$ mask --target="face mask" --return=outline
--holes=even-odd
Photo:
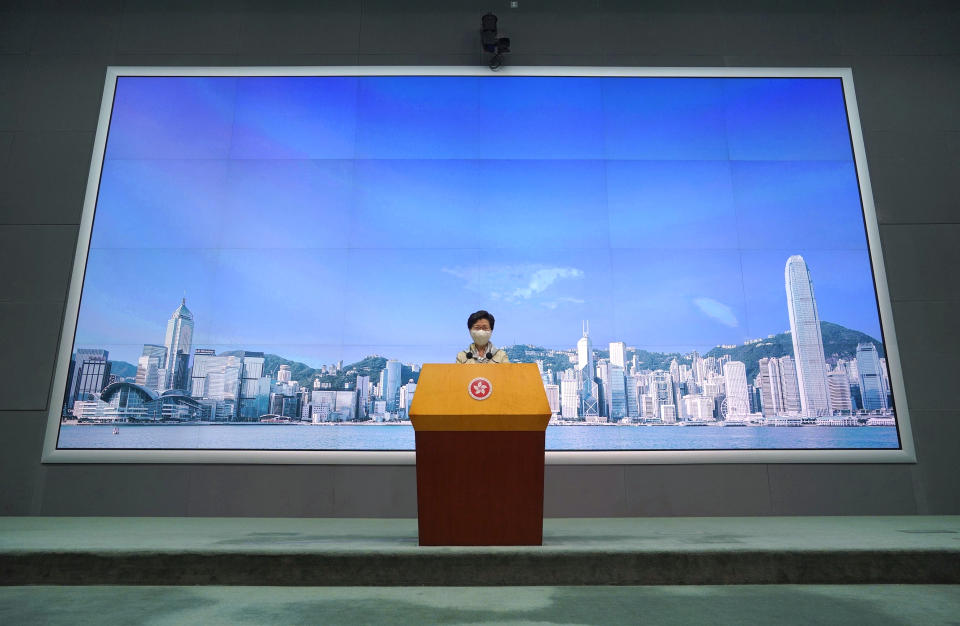
[[[479,347],[486,345],[489,341],[492,331],[486,330],[471,330],[470,334],[475,344]]]

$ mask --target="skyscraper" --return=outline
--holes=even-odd
[[[749,400],[745,368],[745,364],[740,361],[729,361],[724,366],[724,377],[728,410],[727,415],[728,419],[744,419],[749,413]]]
[[[163,382],[164,389],[172,389],[178,382],[186,383],[185,373],[180,373],[179,382],[176,370],[178,361],[176,354],[190,354],[194,325],[193,314],[185,307],[185,297],[168,321],[165,338],[166,358],[165,369],[166,373]]]
[[[635,375],[627,375],[625,378],[625,397],[627,418],[628,417],[635,421],[640,415],[639,408],[639,396],[638,389],[640,376]]]
[[[831,406],[834,412],[849,413],[852,411],[852,404],[849,383],[846,372],[840,367],[827,373],[827,377],[831,400]]]
[[[785,268],[785,283],[788,309],[800,397],[802,416],[830,415],[830,405],[822,336],[812,280],[809,270],[802,256],[794,255],[788,259]]]
[[[561,416],[565,419],[576,419],[578,415],[579,402],[577,386],[577,375],[571,370],[566,370],[561,377],[560,387]]]
[[[545,391],[551,411],[551,415],[555,416],[559,415],[561,410],[560,399],[560,386],[555,384],[545,384],[544,387]]]
[[[623,366],[617,365],[611,363],[608,367],[608,376],[609,384],[607,394],[609,411],[608,413],[609,421],[619,422],[628,416],[627,407],[626,378]]]
[[[357,413],[359,418],[366,418],[368,413],[367,406],[369,398],[370,377],[365,375],[357,375],[356,384],[358,399]]]
[[[398,410],[399,395],[399,390],[401,383],[401,362],[397,360],[391,359],[386,362],[384,380],[383,398],[386,402],[387,412],[395,412]]]
[[[111,367],[108,350],[99,349],[78,349],[67,401],[67,408],[72,410],[74,403],[78,400],[87,400],[91,394],[99,394],[109,381]]]
[[[242,364],[237,413],[238,418],[244,420],[252,420],[258,418],[266,412],[269,393],[269,381],[264,386],[262,382],[265,359],[263,352],[244,351],[241,356]]]
[[[886,395],[883,385],[879,356],[876,347],[873,343],[863,343],[857,345],[856,358],[859,374],[860,391],[864,410],[870,411],[887,408]]]
[[[577,369],[580,397],[580,416],[594,418],[599,417],[599,389],[595,379],[596,375],[593,356],[592,343],[589,337],[589,322],[584,322],[583,335],[577,342]]]
[[[609,356],[611,365],[625,368],[625,343],[621,341],[619,342],[609,342]]]
[[[781,387],[781,376],[779,359],[773,358],[761,358],[759,362],[759,377],[761,396],[761,407],[763,416],[768,417],[776,416],[784,411],[783,398]]]
[[[164,346],[152,344],[145,344],[139,357],[135,380],[136,384],[155,391],[163,391],[165,376],[162,372],[166,372],[167,350]]]
[[[583,378],[593,380],[595,372],[593,356],[592,343],[589,337],[589,322],[584,322],[582,336],[577,343],[577,369],[585,374]]]
[[[796,367],[793,359],[789,355],[779,358],[780,382],[783,411],[788,414],[800,414],[801,408],[800,394],[798,384]]]

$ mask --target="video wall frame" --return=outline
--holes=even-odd
[[[137,78],[145,82],[152,78],[217,78],[261,79],[366,78],[392,79],[482,77],[486,81],[538,78],[538,79],[585,79],[585,80],[645,78],[659,80],[703,79],[708,81],[734,80],[777,81],[791,78],[835,83],[841,90],[846,125],[846,142],[852,158],[849,165],[855,178],[854,186],[831,188],[830,193],[847,194],[848,207],[854,201],[859,204],[862,232],[848,231],[856,237],[863,237],[862,253],[856,245],[847,250],[844,243],[838,245],[846,256],[835,257],[868,279],[875,298],[876,330],[867,329],[867,333],[841,324],[834,324],[803,303],[813,300],[813,284],[824,276],[824,267],[837,260],[817,256],[829,244],[810,246],[809,250],[753,250],[752,260],[776,259],[785,274],[790,330],[749,324],[747,318],[763,319],[765,303],[732,304],[701,286],[701,292],[685,292],[683,304],[692,314],[701,314],[705,324],[733,334],[738,339],[729,345],[721,341],[712,348],[695,332],[697,339],[688,343],[672,336],[660,340],[660,344],[645,346],[634,337],[614,336],[602,330],[603,313],[580,315],[582,326],[574,329],[569,347],[558,340],[544,340],[545,345],[528,345],[521,330],[510,331],[508,316],[499,317],[500,328],[508,328],[492,338],[498,344],[505,331],[516,335],[507,335],[512,354],[521,360],[540,361],[545,384],[555,388],[551,400],[558,406],[551,427],[573,433],[576,428],[604,434],[604,441],[593,445],[582,434],[552,444],[548,428],[547,464],[635,464],[635,463],[903,463],[916,462],[897,343],[851,70],[849,68],[568,68],[568,67],[505,67],[494,75],[484,67],[250,67],[250,68],[108,67],[58,353],[42,461],[54,463],[314,463],[314,464],[414,464],[409,427],[402,424],[405,405],[415,392],[415,378],[419,363],[441,361],[446,352],[411,352],[406,356],[383,358],[377,353],[384,341],[373,333],[367,341],[363,324],[382,329],[385,319],[359,316],[352,340],[340,338],[341,353],[315,358],[304,375],[300,367],[312,357],[310,355],[278,361],[268,348],[275,345],[295,346],[289,339],[257,340],[245,345],[244,338],[229,334],[194,336],[193,317],[188,307],[197,294],[197,283],[158,317],[160,326],[167,322],[166,337],[162,328],[138,352],[122,361],[127,370],[115,365],[109,384],[106,375],[112,370],[95,368],[119,362],[108,358],[107,351],[94,341],[79,341],[78,332],[97,325],[88,320],[100,319],[105,327],[122,328],[115,320],[104,321],[90,305],[106,292],[84,291],[86,282],[101,276],[116,276],[119,281],[129,277],[123,275],[125,243],[102,246],[111,250],[106,262],[97,258],[97,238],[129,236],[137,225],[123,224],[118,220],[111,226],[107,219],[94,226],[98,202],[105,202],[108,185],[120,185],[132,169],[104,171],[111,139],[111,120],[118,124],[116,112],[118,81]],[[421,255],[428,259],[424,266],[433,267],[472,294],[458,302],[464,316],[475,308],[515,311],[531,311],[537,296],[543,296],[536,310],[548,317],[564,307],[576,307],[590,299],[578,290],[562,293],[549,291],[563,280],[591,282],[588,259],[577,265],[575,262],[546,262],[544,259],[518,255],[513,265],[482,263],[479,253],[458,264],[438,253],[435,260],[429,242],[424,246],[422,255],[415,248],[398,252],[383,242],[371,244],[369,250],[384,250],[387,258],[411,264],[411,274],[423,269],[415,263]],[[622,181],[641,181],[653,190],[657,182],[672,177],[677,181],[693,175],[692,186],[703,186],[707,194],[716,179],[708,170],[701,174],[699,166],[681,172],[652,168],[638,174],[627,166],[621,173],[609,167],[593,174],[574,154],[566,170],[555,169],[564,156],[537,154],[536,137],[529,138],[528,151],[516,159],[539,160],[549,163],[542,173],[531,169],[525,176],[541,176],[540,182],[578,177],[601,176],[608,191],[617,179]],[[685,441],[706,440],[709,438],[695,434],[762,433],[770,447],[783,440],[781,433],[828,432],[840,434],[829,439],[829,447],[758,448],[752,443],[741,444],[741,448],[724,448],[710,444],[667,443],[656,449],[635,449],[639,440],[609,433],[691,433]],[[257,449],[248,443],[201,443],[201,436],[194,434],[178,440],[169,436],[184,423],[213,424],[214,428],[232,428],[235,433],[248,433],[258,428],[274,428],[283,434],[276,441],[297,429],[336,434],[320,449],[296,449],[298,444],[281,449],[272,445]],[[402,144],[376,142],[377,132],[367,133],[368,148],[387,166],[369,172],[366,180],[386,181],[379,202],[393,194],[391,183],[409,185],[397,194],[413,189],[411,169],[399,173],[390,166],[411,156],[403,153]],[[680,267],[688,261],[692,269],[678,282],[689,285],[702,273],[703,259],[725,263],[723,251],[707,246],[706,252],[681,248],[677,260],[662,264],[663,250],[654,255],[628,254],[619,257],[663,272],[683,271]],[[301,139],[274,125],[257,136],[251,133],[238,142],[246,141],[246,150],[263,152],[278,160],[315,157]],[[463,173],[443,166],[447,162],[465,161],[456,144],[437,142],[437,159],[421,158],[418,181],[426,180],[431,168],[439,168],[438,178],[454,180]],[[481,139],[482,151],[496,153],[500,149],[496,135],[503,132],[519,132],[517,123],[504,116],[502,129],[498,124],[484,126],[485,135],[453,133],[448,139],[463,142],[465,139]],[[764,167],[784,161],[776,155],[778,137],[752,137],[754,147],[743,153],[763,153],[766,149],[771,156],[756,159],[756,172],[745,173],[764,181]],[[396,445],[389,437],[372,449],[358,449],[366,444],[349,443],[349,438],[340,436],[348,428],[368,429],[366,432],[406,433]],[[670,130],[686,135],[686,141],[700,142],[704,151],[717,148],[699,137],[681,116],[666,124],[666,131],[649,126],[644,130],[664,141],[670,141]],[[411,91],[397,82],[381,88],[370,101],[381,105],[391,97],[407,99],[402,105],[417,111],[417,89]],[[234,395],[239,398],[245,393],[236,389],[261,387],[259,392],[251,391],[247,423],[227,426],[240,421],[244,412],[239,399],[223,402],[224,371],[236,376]],[[174,442],[169,448],[166,444],[135,444],[136,448],[118,444],[129,432],[146,433],[148,428]],[[625,163],[656,160],[634,152],[635,147],[607,140],[605,149]],[[263,189],[243,186],[246,181],[266,176],[261,170],[246,172],[227,186],[243,197],[256,197]],[[83,379],[77,375],[79,349],[92,364],[97,390],[82,394]],[[202,215],[204,205],[198,201],[192,207],[188,189],[177,198],[201,223],[223,223]],[[365,299],[369,294],[343,284],[327,289],[335,301],[338,297]],[[752,199],[760,204],[769,190],[756,186],[744,191],[747,185],[729,193],[738,202],[752,192],[757,196]],[[814,315],[816,333],[793,342],[793,350],[785,349],[800,333],[804,316]],[[850,397],[837,396],[831,375],[843,373],[849,384]],[[810,374],[809,346],[819,342],[821,373]],[[453,361],[454,352],[470,342],[458,336],[441,344]],[[763,115],[762,107],[744,114],[739,122],[748,136],[753,118]],[[333,185],[320,184],[305,191],[315,197],[337,193]],[[797,177],[796,188],[790,189],[802,195],[804,181],[817,181],[818,169]],[[131,142],[117,161],[129,161],[135,167],[137,147]],[[268,117],[269,96],[252,104],[249,109]],[[176,267],[177,260],[158,256],[150,265],[151,268]],[[217,94],[200,91],[193,95],[216,109]],[[660,105],[665,120],[679,107],[667,97]],[[612,216],[608,235],[611,241],[618,236],[617,226],[632,224],[627,217],[614,224]],[[398,336],[415,311],[394,317]],[[299,180],[296,171],[280,173],[280,180],[295,187]],[[472,177],[480,170],[492,175],[487,181],[492,190],[498,179],[493,175],[503,170],[481,169],[471,170]],[[629,197],[630,206],[644,206],[642,188]],[[725,222],[706,215],[701,223],[714,230]],[[151,190],[127,190],[121,200],[128,203],[137,193],[150,194]],[[205,378],[197,374],[197,364],[202,358],[211,372]],[[353,408],[342,410],[337,392],[354,392],[344,404]],[[283,263],[283,254],[271,269],[273,276],[291,265]],[[587,343],[586,359],[579,340],[589,337],[601,339],[596,345]],[[624,392],[612,392],[611,380],[626,380]],[[608,103],[600,103],[600,109],[605,117],[618,114]],[[370,355],[351,353],[344,345],[369,348]],[[347,141],[323,130],[316,131],[331,142]],[[531,109],[545,104],[536,101],[548,92],[532,94]],[[873,366],[875,382],[869,382],[861,371]],[[623,322],[615,314],[607,321],[622,331]],[[118,414],[118,398],[138,398],[136,407],[126,399]],[[574,257],[590,255],[576,249],[578,244],[568,244]],[[740,255],[740,282],[746,283],[743,255]],[[176,150],[175,136],[159,150]],[[843,294],[843,286],[826,287],[826,293]],[[590,198],[589,188],[566,190]],[[749,228],[738,221],[738,237],[744,237]],[[338,309],[349,330],[351,313]],[[453,222],[449,226],[469,229],[472,222]],[[345,272],[351,270],[350,256],[347,261],[337,261]],[[682,230],[691,224],[670,224],[671,232]],[[487,188],[464,182],[466,189],[484,191]],[[632,315],[644,315],[642,304],[635,304]],[[336,181],[342,172],[325,172],[329,180]],[[554,128],[557,132],[570,132],[576,136],[578,128]],[[484,209],[480,203],[470,209],[482,217]],[[668,193],[654,191],[661,201],[672,198]],[[296,376],[316,376],[312,389],[310,383]],[[377,275],[371,271],[363,283],[370,285]],[[731,155],[739,148],[733,145],[721,145]],[[127,112],[126,123],[135,118],[135,108]],[[544,230],[530,230],[525,235],[529,239]],[[186,351],[178,352],[176,342],[185,342]],[[775,357],[771,351],[780,345],[780,352],[790,352]],[[822,378],[819,392],[810,380]],[[252,151],[238,157],[253,162]],[[272,249],[283,250],[284,243],[271,243]],[[604,298],[617,298],[616,286]],[[818,125],[816,119],[801,120],[802,124]],[[170,158],[168,154],[154,154],[158,161]],[[149,97],[148,91],[136,95],[145,102]],[[446,95],[457,101],[456,88]],[[582,231],[584,237],[592,236],[589,226]],[[198,119],[196,129],[203,129],[204,119]],[[368,376],[365,367],[374,367],[374,375]],[[341,232],[353,237],[352,226]],[[805,146],[803,150],[816,152],[820,148]],[[159,122],[139,120],[148,127]],[[118,340],[116,346],[130,345],[126,340]],[[739,160],[754,166],[749,156]],[[527,272],[517,283],[517,271]],[[794,394],[785,391],[787,385],[793,385]],[[569,368],[563,369],[564,359],[569,358]],[[205,341],[216,348],[199,347]],[[578,316],[571,312],[564,323]],[[589,326],[591,316],[594,320],[592,335]],[[291,257],[295,266],[302,257]],[[380,380],[368,380],[380,372]],[[489,240],[481,230],[479,239]],[[197,264],[205,262],[199,252]],[[208,281],[210,291],[218,287]],[[614,203],[617,199],[605,198],[605,202]],[[471,232],[456,235],[470,238]],[[847,228],[849,223],[830,228]],[[764,353],[762,346],[774,346]],[[182,256],[180,247],[173,257]],[[130,319],[138,314],[131,308]],[[189,324],[188,333],[180,325]],[[466,158],[485,158],[475,154]],[[218,391],[208,392],[212,384]],[[656,251],[655,241],[648,244]],[[570,446],[585,445],[581,450]],[[777,287],[783,293],[783,282]],[[849,210],[844,215],[853,219]],[[484,118],[488,122],[497,115]],[[243,250],[244,243],[235,249]]]

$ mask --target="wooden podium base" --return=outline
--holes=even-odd
[[[511,545],[542,545],[545,432],[541,431],[416,431],[416,459],[419,545],[456,545],[460,546]]]

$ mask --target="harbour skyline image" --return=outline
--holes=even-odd
[[[126,430],[163,428],[142,445],[220,446],[210,432],[245,446],[295,445],[289,433],[264,440],[260,434],[303,425],[369,429],[364,435],[315,445],[389,445],[373,433],[382,426],[401,447],[422,363],[449,362],[470,341],[463,323],[470,311],[488,309],[498,317],[492,341],[516,361],[538,363],[553,415],[550,429],[569,429],[559,446],[618,446],[599,427],[709,427],[705,429],[666,428],[660,445],[672,446],[669,433],[706,430],[697,446],[791,446],[789,434],[743,442],[770,425],[820,432],[822,445],[898,447],[896,413],[840,79],[759,78],[497,77],[121,77],[117,83],[61,416],[62,446],[115,446],[123,434],[87,439],[111,424]],[[496,101],[499,136],[496,152],[487,150],[478,129],[491,120]],[[625,435],[629,446],[654,445],[639,435]],[[829,435],[836,427],[863,433]],[[556,103],[558,88],[570,96]]]

